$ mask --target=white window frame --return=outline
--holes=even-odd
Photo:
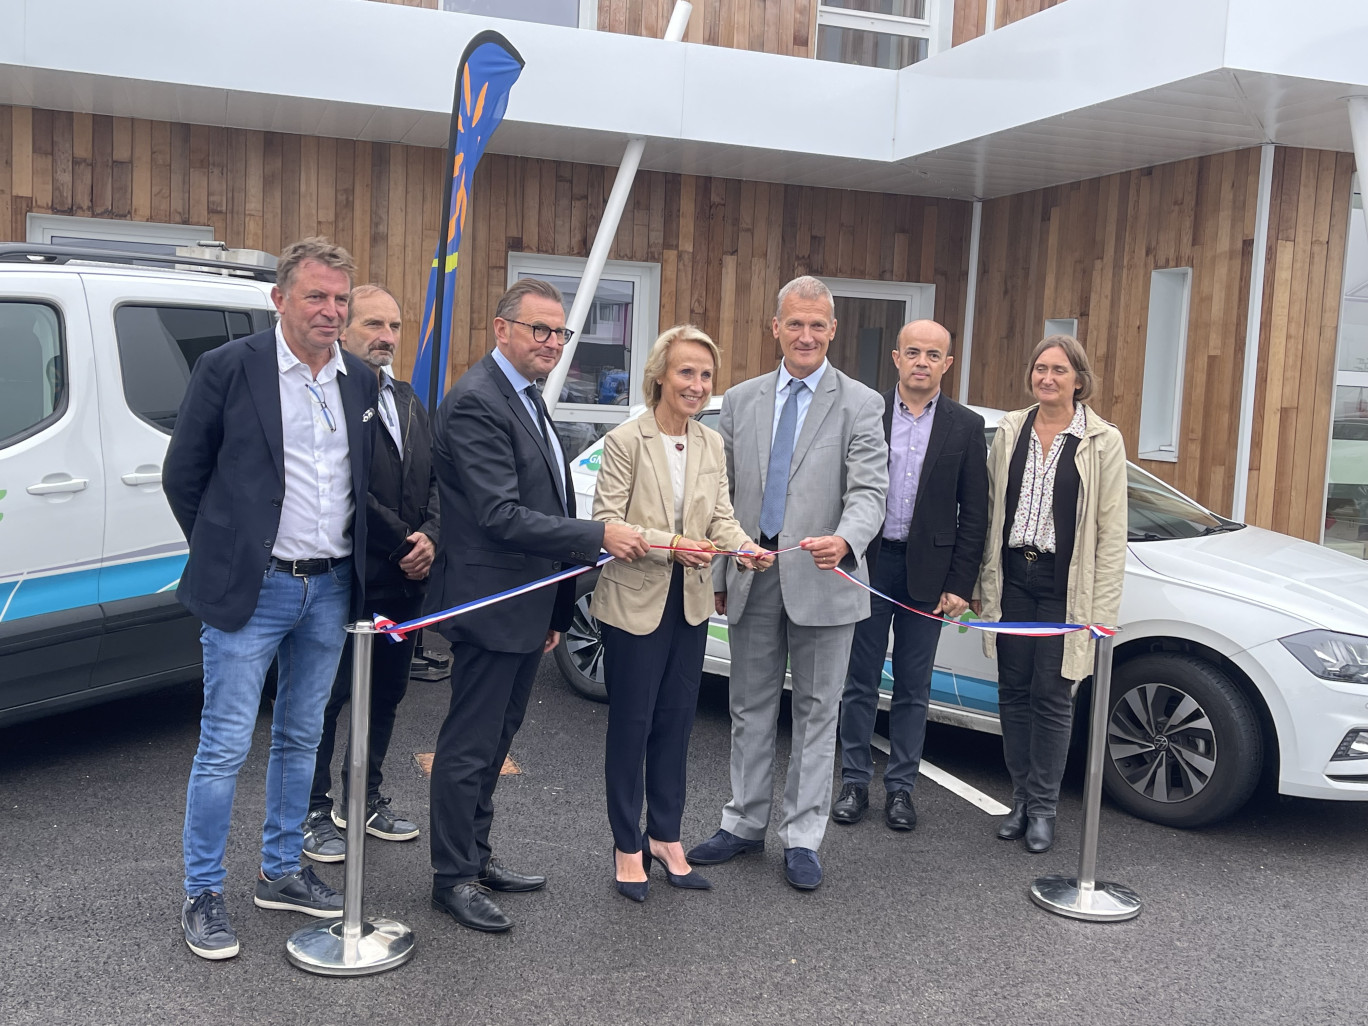
[[[578,28],[593,30],[597,29],[597,14],[598,0],[578,0]],[[439,0],[439,9],[445,13],[463,13],[465,12],[449,11],[444,4]],[[489,15],[476,15],[484,17]],[[508,19],[512,20],[524,20],[522,19]]]
[[[54,237],[68,237],[73,236],[104,241],[184,246],[215,240],[213,226],[183,225],[28,212],[26,222],[26,241],[33,243],[50,243]]]
[[[628,419],[632,408],[644,403],[641,384],[650,349],[659,333],[660,267],[659,263],[609,260],[605,264],[601,278],[632,282],[634,301],[629,377],[629,404],[625,406],[563,402],[557,403],[554,419],[558,421],[596,423],[619,423]],[[586,258],[509,251],[507,258],[507,283],[509,287],[522,277],[549,275],[582,279]]]
[[[1042,339],[1055,334],[1065,334],[1077,339],[1078,323],[1078,318],[1047,318],[1044,323],[1044,331]]]
[[[918,19],[878,13],[860,12],[818,3],[816,15],[816,33],[824,26],[927,39],[927,59],[950,46],[949,32],[951,27],[952,0],[926,0],[928,18]],[[814,51],[816,38],[814,33]]]
[[[1146,344],[1142,385],[1138,454],[1140,458],[1177,463],[1181,436],[1187,341],[1191,303],[1193,272],[1191,266],[1152,270],[1146,330]],[[1179,289],[1180,304],[1176,312],[1176,322],[1156,325],[1156,283],[1165,282],[1164,289]],[[1170,326],[1177,330],[1174,338],[1167,337]]]
[[[822,276],[817,276],[830,289],[834,298],[866,299],[904,301],[903,325],[917,319],[934,317],[935,284],[895,282],[890,280],[850,279]],[[841,331],[838,318],[837,332]]]

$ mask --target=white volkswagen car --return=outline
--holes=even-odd
[[[1223,519],[1133,464],[1129,466],[1129,541],[1119,637],[1116,644],[1105,770],[1106,789],[1115,802],[1140,817],[1176,827],[1199,827],[1229,815],[1246,803],[1267,766],[1283,794],[1326,799],[1368,801],[1368,564],[1312,543]],[[978,631],[947,626],[942,632],[932,684],[930,719],[998,734],[996,665],[983,655]],[[560,668],[575,688],[590,698],[604,699],[599,628],[589,612],[593,573],[582,579],[575,623],[555,653]],[[590,516],[602,444],[596,443],[571,461],[580,516]],[[726,676],[729,669],[728,629],[724,617],[710,622],[705,670]],[[715,427],[721,402],[716,396],[699,419]],[[991,437],[1002,411],[979,408]],[[885,688],[892,689],[891,664],[885,662]]]

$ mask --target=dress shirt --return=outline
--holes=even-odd
[[[1086,426],[1085,407],[1076,402],[1074,415],[1069,425],[1054,438],[1049,453],[1045,453],[1033,426],[1029,433],[1029,449],[1023,472],[1020,492],[1008,543],[1011,548],[1031,546],[1042,552],[1053,553],[1057,550],[1053,510],[1054,482],[1066,435],[1084,436]]]
[[[379,395],[378,406],[382,421],[388,433],[394,442],[397,450],[402,457],[403,451],[402,434],[399,421],[392,376],[388,369],[382,369],[379,379]]]
[[[285,490],[272,556],[288,560],[344,557],[352,553],[350,530],[354,509],[348,433],[337,374],[346,372],[339,345],[334,342],[332,358],[316,375],[290,351],[278,322],[276,332],[279,393],[282,417]],[[315,392],[327,406],[326,413]]]
[[[492,354],[494,361],[514,388],[528,413],[535,428],[540,430],[541,416],[534,402],[526,393],[526,388],[535,384],[515,369],[511,363],[497,347]],[[548,420],[548,440],[554,459],[557,477],[561,487],[563,503],[565,498],[564,457],[557,434]]]
[[[914,416],[896,392],[889,443],[889,489],[886,501],[886,516],[883,533],[886,540],[907,541],[914,512],[920,478],[930,437],[939,393],[927,402],[920,416]]]
[[[662,432],[660,438],[665,451],[670,470],[674,513],[674,531],[683,532],[684,493],[686,480],[687,450],[687,434],[679,436],[668,435]]]
[[[797,398],[797,419],[794,437],[796,442],[801,434],[806,415],[819,382],[828,365],[828,361],[824,360],[818,368],[802,380],[807,387],[801,390]],[[771,445],[777,432],[783,407],[789,395],[788,389],[792,381],[796,380],[781,361],[778,373],[771,439]]]

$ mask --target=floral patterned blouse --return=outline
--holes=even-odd
[[[1009,548],[1033,547],[1041,552],[1053,553],[1057,550],[1053,510],[1053,494],[1057,465],[1064,447],[1064,435],[1073,435],[1081,439],[1084,435],[1086,423],[1085,406],[1076,402],[1074,415],[1068,426],[1054,438],[1048,454],[1044,453],[1039,437],[1031,426],[1028,457],[1025,464],[1018,501],[1008,541]]]

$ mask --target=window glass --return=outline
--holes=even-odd
[[[896,70],[925,59],[928,55],[929,40],[924,37],[893,34],[825,24],[818,25],[816,57],[822,60]]]
[[[629,281],[601,278],[581,332],[559,402],[586,405],[628,406],[630,402],[631,384],[630,377],[635,286]],[[567,315],[580,285],[579,278],[543,274],[538,276],[557,286],[562,291]]]
[[[45,423],[60,415],[66,404],[66,386],[61,328],[57,312],[51,307],[38,302],[0,301],[0,446],[28,436]]]
[[[570,27],[579,27],[579,0],[442,0],[442,9],[448,11]]]
[[[891,388],[897,383],[897,372],[891,354],[897,347],[897,336],[906,320],[907,303],[905,299],[882,299],[849,297],[835,294],[834,301],[837,330],[828,353],[831,363],[844,372],[881,393]]]
[[[1366,222],[1359,179],[1352,195],[1343,283],[1344,289],[1340,311],[1336,383],[1331,431],[1323,541],[1325,545],[1359,558],[1368,558],[1368,226]]]
[[[250,334],[250,318],[241,312],[216,309],[125,305],[116,312],[115,323],[124,393],[130,409],[144,420],[169,433],[174,429],[178,409],[184,396],[191,369],[200,355],[230,340],[229,317],[233,317],[242,334]]]
[[[881,14],[899,17],[926,20],[926,0],[821,0],[821,6],[859,12]]]

